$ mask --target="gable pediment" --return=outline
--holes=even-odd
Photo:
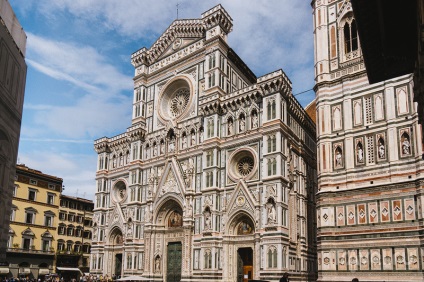
[[[253,216],[254,215],[255,207],[255,201],[248,189],[247,185],[244,180],[241,179],[237,184],[237,185],[231,199],[229,203],[228,210],[229,217],[230,217],[235,213],[240,210],[242,210],[246,211]]]
[[[198,19],[192,20],[175,20],[159,38],[149,49],[143,48],[132,55],[132,65],[137,66],[143,64],[150,65],[167,56],[177,51],[195,41],[204,38],[206,30],[202,20]]]
[[[166,164],[162,175],[158,182],[157,190],[155,195],[156,201],[165,195],[170,193],[174,193],[181,196],[185,196],[185,184],[181,167],[177,162],[175,158],[174,158]]]

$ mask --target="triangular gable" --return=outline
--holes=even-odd
[[[352,12],[352,8],[351,3],[350,1],[345,0],[343,4],[342,3],[339,9],[338,7],[337,17],[339,21],[346,13]]]
[[[143,48],[139,51],[132,55],[132,60],[134,65],[143,64],[143,63],[149,65],[155,63],[161,57],[163,57],[163,54],[168,51],[169,53],[169,48],[175,43],[178,38],[184,38],[186,39],[191,38],[196,39],[200,39],[205,37],[205,27],[201,19],[193,19],[191,20],[175,20],[167,29],[149,49]],[[180,48],[180,46],[176,46]]]
[[[156,203],[160,198],[169,193],[174,193],[183,197],[181,197],[183,200],[185,193],[185,183],[183,177],[182,168],[177,162],[175,158],[172,158],[166,165],[165,163],[165,168],[159,181],[158,182],[157,190],[156,192],[155,199]]]
[[[120,228],[121,230],[125,230],[124,229],[123,223],[125,222],[125,219],[121,208],[118,202],[116,205],[112,212],[110,216],[109,222],[109,230],[111,230],[116,226]]]
[[[255,205],[255,201],[248,189],[247,185],[243,179],[240,179],[235,189],[231,199],[228,206],[228,217],[231,218],[233,214],[241,210],[243,210],[247,212],[254,218]]]
[[[185,47],[189,46],[190,45],[199,39],[200,38],[190,39],[175,38],[172,43],[167,47],[157,59],[157,61],[180,51]]]

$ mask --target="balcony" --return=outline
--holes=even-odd
[[[48,250],[39,250],[32,248],[18,248],[12,247],[14,248],[7,248],[7,252],[13,253],[17,253],[34,254],[52,255],[56,254],[55,253],[54,249]]]

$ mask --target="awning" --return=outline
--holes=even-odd
[[[39,275],[46,275],[50,273],[50,270],[47,268],[42,268],[40,269],[39,270]]]
[[[57,270],[64,271],[74,271],[81,272],[79,268],[63,267],[57,267]]]
[[[30,268],[20,268],[19,270],[19,274],[29,274],[30,272]]]
[[[0,267],[0,274],[8,274],[9,272],[9,268],[7,267]]]
[[[116,280],[119,281],[150,281],[151,279],[135,275],[131,276],[123,277],[119,279]]]

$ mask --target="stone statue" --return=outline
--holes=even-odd
[[[270,224],[274,224],[276,221],[276,213],[275,206],[273,204],[269,203],[268,210],[267,223]]]
[[[207,230],[211,230],[211,215],[209,211],[205,212],[205,220],[204,229]]]
[[[155,272],[160,272],[160,257],[158,256],[156,256],[155,261]]]
[[[243,115],[240,120],[240,123],[239,128],[240,132],[246,131],[245,130],[246,125],[245,123],[245,119]]]
[[[183,149],[187,148],[187,137],[185,134],[183,137],[182,143],[182,147]]]
[[[403,154],[408,155],[410,154],[410,143],[408,138],[406,137],[404,137],[404,140],[402,144],[402,150]]]
[[[384,159],[385,157],[385,147],[383,143],[381,141],[379,144],[378,151],[379,157],[380,159]]]
[[[157,145],[155,143],[153,150],[153,157],[156,157],[157,155],[157,151],[158,153],[157,149]]]
[[[196,144],[196,137],[195,132],[192,132],[191,137],[191,146],[197,145]]]
[[[363,161],[363,156],[364,156],[362,147],[360,145],[357,150],[357,159],[358,163],[362,163]]]
[[[233,124],[232,120],[229,120],[228,123],[228,135],[232,135],[233,133]]]
[[[342,166],[342,155],[339,149],[338,151],[337,149],[336,154],[336,165],[338,166]]]
[[[203,133],[202,129],[199,133],[199,143],[202,143],[203,141]]]
[[[258,115],[255,113],[257,112],[255,112],[252,117],[252,128],[257,128],[259,126]]]

